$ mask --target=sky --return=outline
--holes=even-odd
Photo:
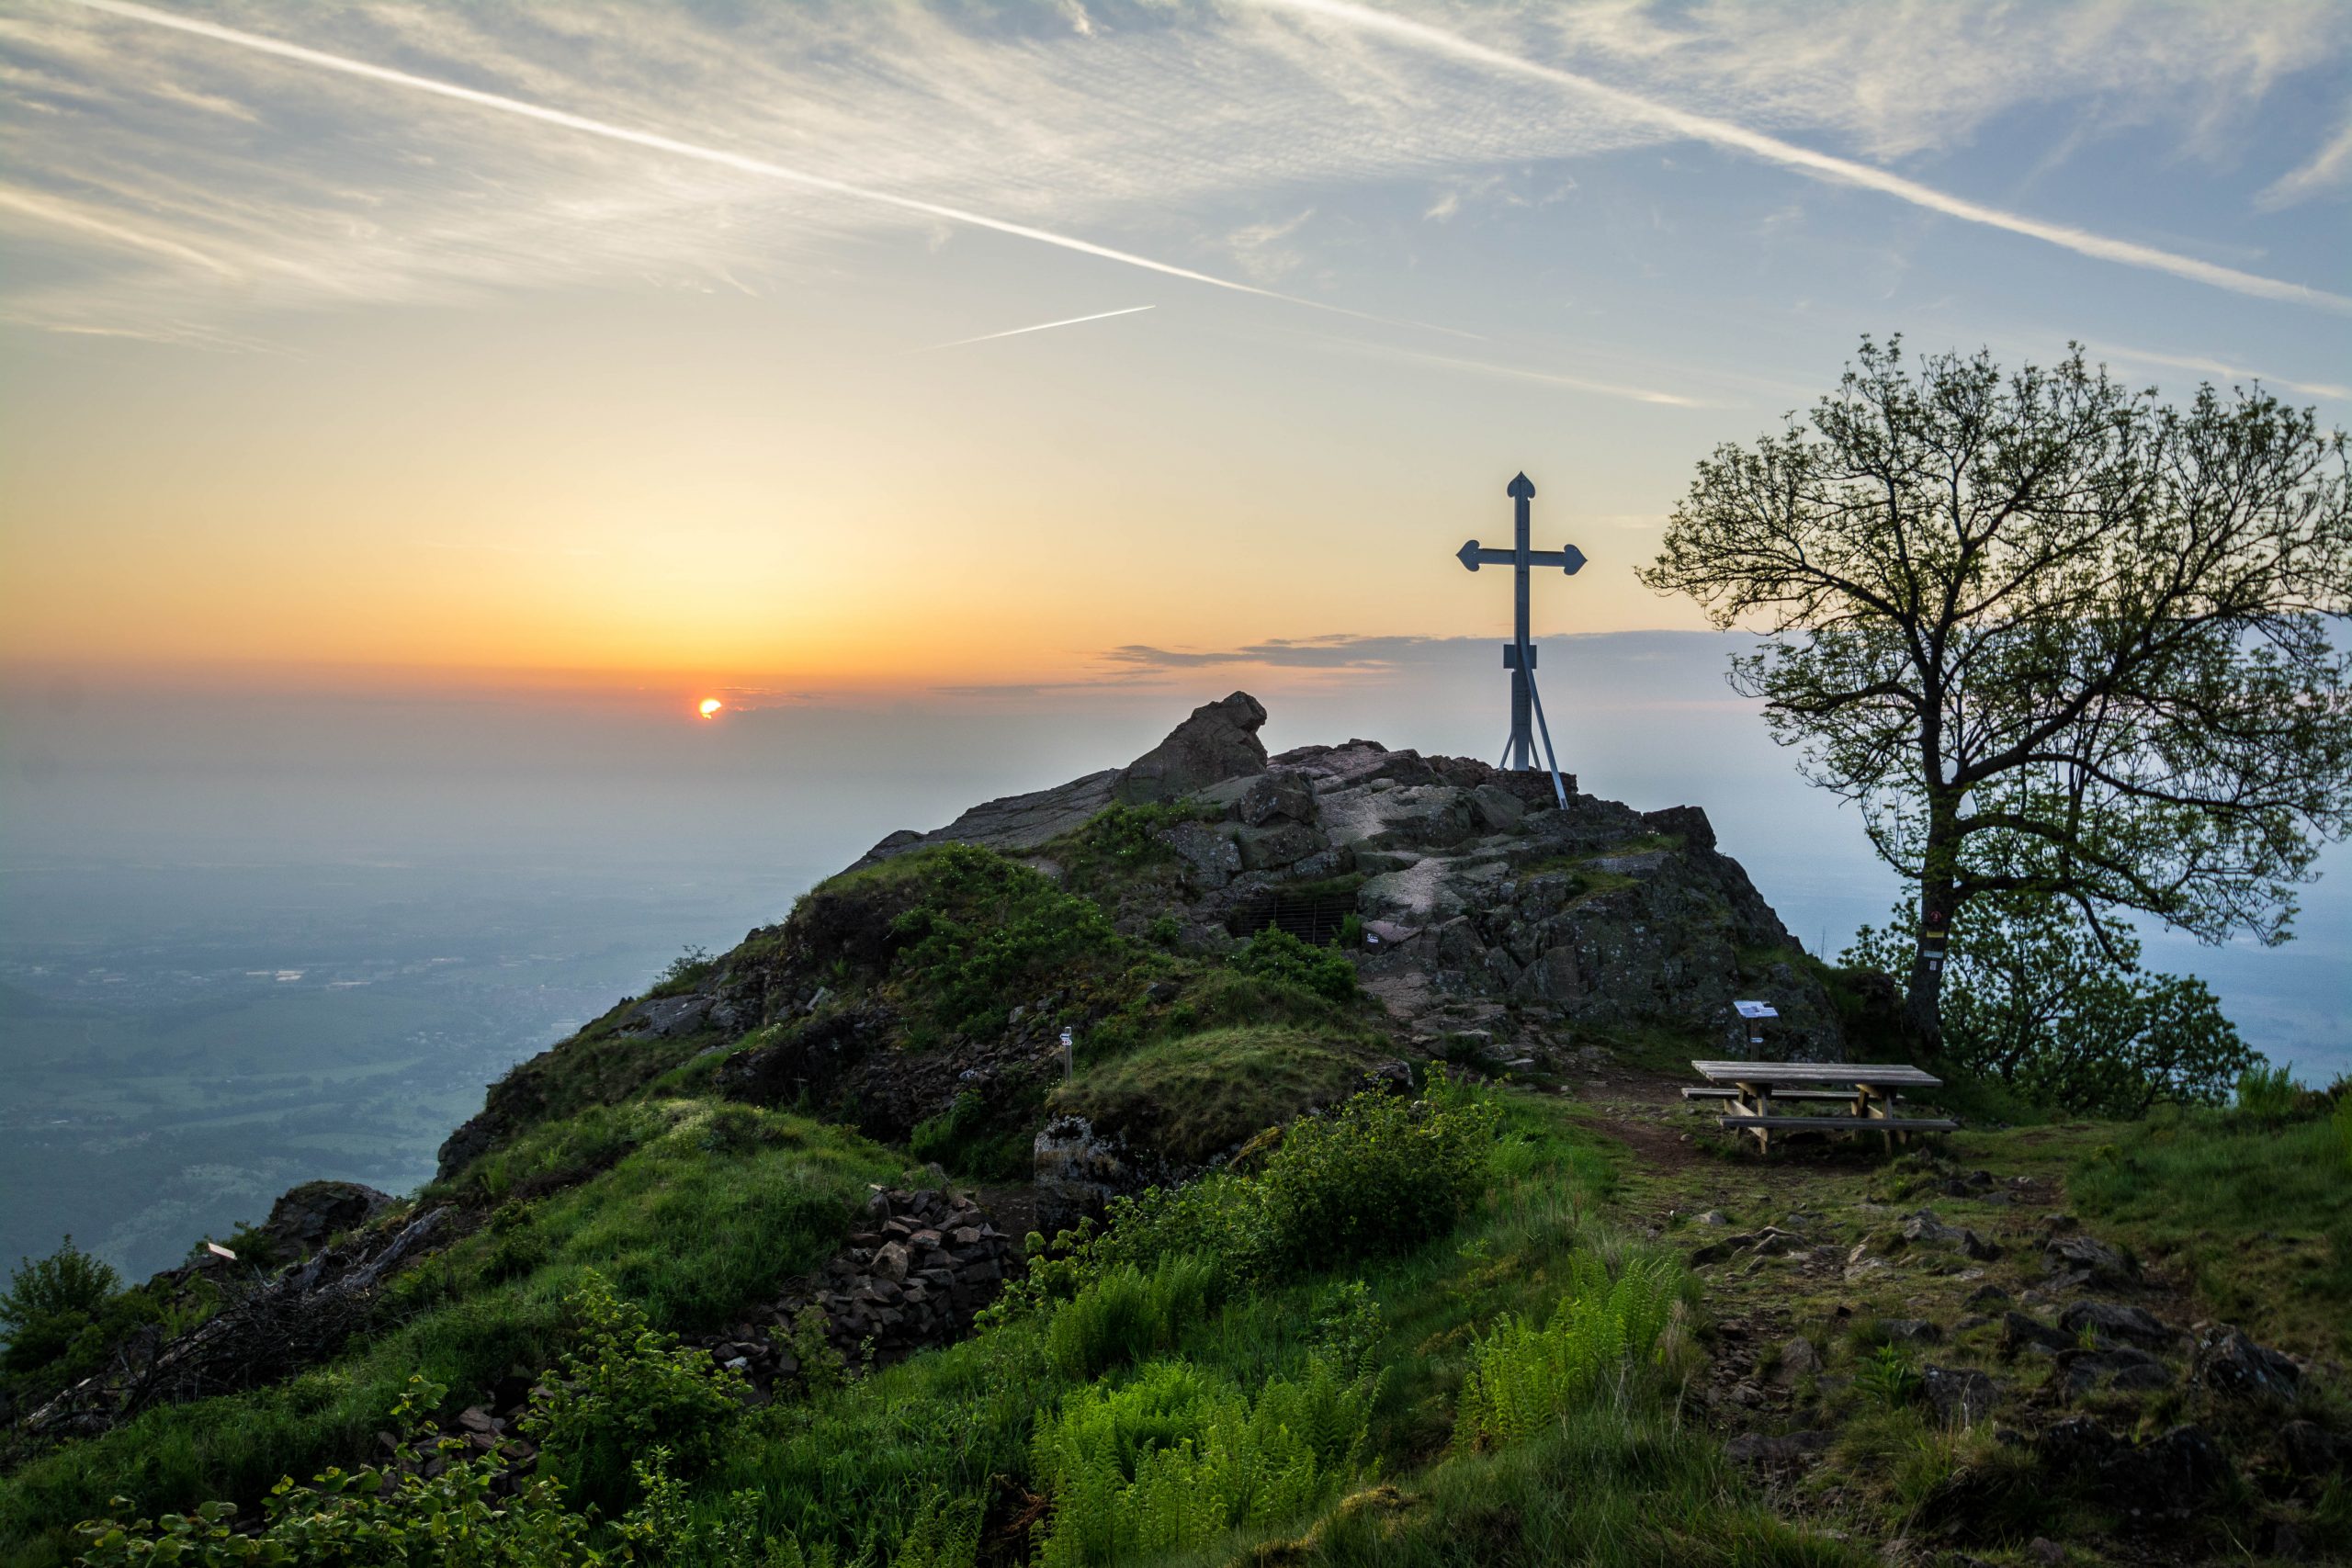
[[[1635,580],[1705,454],[1760,435],[1831,388],[1863,334],[2046,364],[2071,344],[2170,399],[2256,379],[2337,426],[2352,423],[2352,8],[2337,0],[1533,4],[1533,0],[844,0],[838,4],[130,4],[120,0],[0,1],[0,865],[493,863],[493,849],[625,880],[685,865],[748,879],[725,908],[768,909],[891,827],[935,827],[975,799],[1125,761],[1195,704],[1245,687],[1269,701],[1276,746],[1367,733],[1395,745],[1493,755],[1500,742],[1507,580],[1455,563],[1464,538],[1507,539],[1511,475],[1532,478],[1537,545],[1576,544],[1590,564],[1533,594],[1564,763],[1605,795],[1705,805],[1807,944],[1834,950],[1893,894],[1848,814],[1804,787],[1716,676],[1729,644]],[[2292,951],[2153,953],[2209,975],[2267,1047],[2342,1055],[2351,911],[2334,847]]]
[[[2338,4],[1356,4],[1298,0],[778,5],[129,5],[111,0],[0,0],[0,664],[14,680],[286,687],[616,690],[751,707],[945,695],[1048,704],[1095,687],[1191,691],[1202,666],[1325,682],[1376,672],[1404,640],[1504,631],[1509,593],[1452,561],[1463,538],[1504,533],[1513,471],[1534,479],[1539,543],[1576,542],[1592,566],[1537,593],[1538,633],[1695,628],[1698,614],[1634,581],[1702,455],[1762,433],[1830,387],[1863,333],[2047,362],[2076,339],[2126,377],[2185,398],[2199,380],[2256,378],[2340,424],[2351,410],[2352,9]]]

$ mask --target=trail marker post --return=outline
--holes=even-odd
[[[1475,538],[1464,544],[1456,557],[1468,570],[1477,571],[1483,564],[1510,564],[1514,570],[1514,640],[1504,647],[1504,664],[1511,677],[1511,728],[1501,765],[1508,770],[1529,771],[1534,768],[1534,736],[1529,721],[1540,731],[1558,804],[1566,807],[1565,791],[1535,685],[1536,650],[1530,638],[1530,568],[1560,567],[1566,575],[1574,575],[1586,562],[1582,552],[1570,544],[1555,552],[1531,549],[1531,502],[1536,491],[1522,471],[1511,482],[1506,491],[1514,501],[1514,546],[1509,549],[1482,547]]]

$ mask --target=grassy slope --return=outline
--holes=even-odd
[[[1759,1339],[1846,1323],[1826,1348],[1833,1376],[1796,1391],[1820,1414],[1854,1417],[1827,1472],[1845,1492],[1767,1500],[1693,1421],[1633,1386],[1577,1411],[1548,1437],[1498,1450],[1458,1444],[1453,1413],[1475,1342],[1508,1313],[1544,1317],[1564,1293],[1574,1258],[1632,1258],[1690,1243],[1675,1220],[1716,1205],[1754,1224],[1799,1210],[1839,1217],[1841,1247],[1922,1202],[1991,1232],[2017,1213],[1934,1190],[1934,1172],[1917,1162],[1750,1160],[1704,1148],[1673,1159],[1613,1138],[1590,1103],[1511,1089],[1484,1201],[1463,1229],[1398,1258],[1274,1280],[1182,1322],[1163,1350],[1246,1391],[1299,1372],[1363,1283],[1380,1310],[1364,1367],[1378,1377],[1366,1448],[1345,1496],[1309,1516],[1267,1521],[1201,1554],[1221,1562],[1261,1547],[1265,1562],[1848,1562],[1854,1551],[1775,1517],[1792,1510],[1876,1538],[1909,1529],[1953,1476],[2006,1462],[1974,1437],[1929,1434],[1912,1413],[1859,1414],[1833,1380],[1852,1375],[1883,1317],[1959,1314],[1962,1269],[1905,1270],[1860,1289],[1798,1279],[1778,1263],[1710,1275],[1705,1309],[1677,1334],[1707,1336],[1716,1317]],[[834,1127],[708,1099],[699,1042],[652,1044],[613,1037],[588,1030],[576,1080],[555,1085],[548,1117],[434,1196],[464,1197],[481,1227],[396,1286],[397,1327],[334,1365],[266,1390],[164,1411],[26,1466],[0,1486],[0,1555],[32,1563],[59,1561],[62,1523],[100,1512],[117,1492],[150,1511],[225,1495],[248,1506],[273,1481],[361,1455],[411,1371],[448,1384],[452,1409],[551,1360],[565,1339],[560,1298],[587,1268],[599,1269],[667,1327],[719,1323],[831,1252],[865,1181],[897,1176],[904,1157]],[[1023,931],[1023,946],[941,943],[933,968],[876,980],[900,1006],[949,1030],[974,1010],[959,999],[991,974],[1017,998],[1058,988],[1046,971],[1075,961],[1070,992],[1114,1001],[1057,1102],[1113,1120],[1157,1113],[1166,1142],[1207,1153],[1347,1087],[1379,1043],[1352,1010],[1212,966],[1099,940],[1042,878],[922,855],[828,885],[832,894],[920,901],[934,872],[960,877],[955,918]],[[2097,1230],[2179,1273],[2199,1301],[2288,1348],[2344,1353],[2351,1328],[2339,1311],[2352,1258],[2342,1152],[2320,1122],[2269,1133],[2204,1115],[2140,1127],[2052,1124],[1952,1139],[1956,1159],[2060,1185]],[[947,1510],[997,1509],[1035,1480],[1031,1446],[1040,1422],[1087,1387],[1057,1369],[1047,1319],[1031,1314],[832,1392],[757,1411],[688,1499],[697,1518],[717,1523],[738,1489],[753,1494],[761,1524],[842,1551],[893,1551]],[[1981,1329],[1942,1353],[1957,1365],[1993,1365]],[[1173,1005],[1143,1008],[1140,981],[1179,979]],[[1630,1047],[1687,1057],[1688,1044],[1643,1038]],[[1115,843],[1084,863],[1101,877],[1120,863]],[[2018,1517],[2054,1530],[2064,1522],[2047,1510]]]
[[[601,1137],[627,1145],[616,1164],[577,1187],[496,1210],[491,1222],[431,1262],[401,1277],[392,1294],[400,1325],[340,1361],[267,1389],[156,1410],[100,1438],[71,1446],[25,1466],[0,1486],[0,1555],[30,1564],[62,1560],[61,1525],[104,1512],[110,1496],[128,1494],[146,1509],[185,1508],[211,1496],[250,1505],[284,1473],[304,1474],[365,1455],[410,1373],[420,1371],[449,1386],[451,1410],[480,1400],[512,1371],[547,1367],[567,1338],[560,1300],[592,1265],[673,1327],[707,1324],[818,1263],[837,1247],[867,1181],[895,1178],[903,1162],[854,1134],[795,1117],[683,1098],[595,1111]],[[539,1129],[535,1143],[510,1156],[518,1166],[578,1126],[569,1122]]]

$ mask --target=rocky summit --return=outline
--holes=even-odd
[[[751,1564],[1657,1561],[1938,1564],[2342,1558],[2352,1430],[2342,1398],[2352,1217],[2341,1177],[2352,1112],[2314,1093],[2255,1117],[2211,1106],[2129,1123],[2062,1121],[1982,1078],[1928,1091],[1950,1135],[1900,1149],[1795,1132],[1767,1154],[1722,1127],[1688,1064],[1754,1053],[1735,1000],[1771,1004],[1759,1055],[1819,1062],[1908,1060],[1893,979],[1805,954],[1692,804],[1639,809],[1533,775],[1357,739],[1268,754],[1263,705],[1239,693],[1201,706],[1132,762],[890,835],[723,955],[694,954],[492,1085],[416,1194],[311,1181],[183,1267],[117,1291],[69,1247],[11,1284],[18,1334],[0,1354],[0,1557],[34,1562],[248,1561],[356,1562],[354,1542],[407,1541],[405,1562]]]
[[[1824,986],[1802,966],[1802,949],[1734,860],[1719,852],[1705,812],[1692,805],[1645,811],[1581,793],[1568,775],[1566,806],[1557,805],[1549,775],[1502,771],[1473,759],[1430,757],[1361,739],[1268,755],[1257,739],[1266,709],[1246,692],[1203,706],[1136,762],[1048,789],[985,803],[933,832],[895,832],[857,863],[861,867],[944,841],[984,845],[1057,875],[1047,846],[1115,801],[1189,801],[1205,807],[1198,819],[1159,829],[1184,868],[1169,905],[1193,940],[1209,942],[1339,908],[1359,915],[1372,938],[1364,966],[1367,983],[1400,1021],[1426,1034],[1453,1026],[1504,1031],[1500,1042],[1538,1048],[1563,1029],[1658,1027],[1719,1042],[1724,1057],[1746,1055],[1747,1037],[1730,1009],[1736,997],[1770,1001],[1781,1015],[1769,1044],[1775,1058],[1845,1060],[1844,1029]]]

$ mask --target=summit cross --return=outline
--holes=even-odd
[[[1508,770],[1531,771],[1534,768],[1534,739],[1529,720],[1543,729],[1544,750],[1551,767],[1556,794],[1565,805],[1565,793],[1532,679],[1537,652],[1530,639],[1530,568],[1556,566],[1571,576],[1586,563],[1582,552],[1570,544],[1555,552],[1531,549],[1531,502],[1536,491],[1522,471],[1510,483],[1506,491],[1514,501],[1514,547],[1509,549],[1481,547],[1476,539],[1466,542],[1456,555],[1467,570],[1477,571],[1483,564],[1509,564],[1514,568],[1515,626],[1513,641],[1504,647],[1504,663],[1511,677],[1511,728],[1501,765]]]

